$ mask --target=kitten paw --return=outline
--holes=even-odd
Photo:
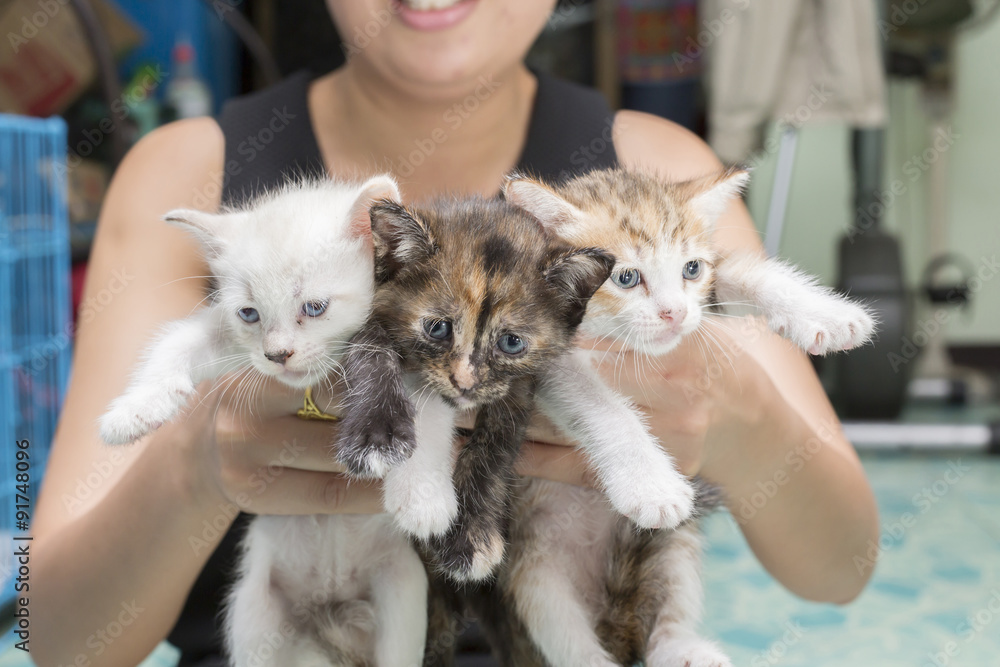
[[[480,582],[490,577],[503,559],[505,547],[503,537],[497,532],[491,531],[487,532],[466,530],[460,530],[454,525],[445,536],[431,538],[429,542],[432,559],[440,570],[457,583]]]
[[[644,662],[647,667],[732,667],[732,661],[712,642],[699,638],[688,638],[672,640],[658,645],[650,651]]]
[[[142,407],[117,406],[106,413],[99,419],[100,429],[100,437],[107,445],[121,445],[133,443],[161,426],[163,422],[153,422],[141,414]]]
[[[676,470],[667,456],[658,456],[649,461],[632,475],[618,475],[613,481],[606,480],[604,486],[607,497],[617,511],[630,519],[640,528],[651,529],[673,529],[691,517],[694,510],[695,492],[688,479]]]
[[[130,444],[156,430],[164,423],[174,417],[179,409],[186,401],[194,389],[193,384],[187,387],[181,386],[154,392],[128,393],[115,399],[110,405],[108,410],[99,420],[100,436],[104,442],[110,445]]]
[[[856,348],[871,339],[875,329],[875,322],[871,315],[862,307],[838,297],[821,300],[790,318],[781,320],[772,320],[770,324],[772,329],[812,355],[823,355],[838,351]]]
[[[385,404],[363,406],[347,412],[341,421],[336,449],[338,458],[353,476],[365,478],[382,478],[391,469],[407,460],[417,445],[412,410],[407,402],[405,409],[397,405],[395,409]]]
[[[451,480],[448,476],[438,480],[415,477],[403,468],[390,471],[386,476],[384,490],[383,505],[386,511],[392,515],[397,525],[406,533],[420,539],[424,539],[445,534],[453,523],[458,513],[458,500]]]

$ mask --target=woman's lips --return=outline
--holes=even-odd
[[[418,3],[428,7],[450,5],[442,8],[417,9],[410,3],[399,0],[394,0],[397,6],[397,11],[401,21],[409,28],[424,31],[435,31],[448,29],[463,21],[474,9],[478,0],[462,0],[450,4],[446,1],[438,0],[425,1]]]

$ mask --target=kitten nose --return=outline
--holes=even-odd
[[[265,352],[265,357],[269,360],[273,362],[278,363],[283,365],[289,357],[293,356],[293,351],[288,351],[282,350],[282,351],[271,353]]]
[[[670,321],[681,322],[686,318],[687,309],[684,305],[679,307],[666,308],[660,309],[659,316],[663,321]]]
[[[471,363],[467,359],[453,366],[453,371],[450,376],[450,380],[455,387],[465,393],[474,388],[477,383],[476,373]]]
[[[454,373],[450,377],[451,383],[464,395],[470,392],[476,384],[474,380],[463,377],[457,377]]]

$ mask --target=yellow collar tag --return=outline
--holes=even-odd
[[[324,412],[319,409],[312,398],[312,386],[306,388],[304,398],[303,407],[296,412],[296,416],[301,419],[307,420],[338,421],[339,417]]]

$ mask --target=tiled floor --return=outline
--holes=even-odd
[[[707,595],[705,633],[721,641],[736,665],[754,667],[842,666],[861,667],[1000,667],[1000,458],[890,454],[862,457],[877,495],[883,523],[883,554],[871,585],[855,603],[845,607],[807,603],[793,596],[772,580],[750,553],[733,519],[725,514],[713,516],[705,523],[709,546],[705,566]],[[163,645],[142,667],[165,667],[172,664],[175,652]],[[7,651],[0,659],[0,667],[28,666],[21,651]]]
[[[864,456],[864,464],[878,498],[881,515],[883,553],[871,583],[857,601],[846,607],[808,603],[794,597],[774,582],[749,552],[735,521],[727,515],[712,516],[705,527],[710,547],[706,562],[706,634],[720,639],[736,665],[790,667],[828,665],[895,667],[953,666],[1000,667],[1000,458],[965,456],[950,457],[889,454]]]

